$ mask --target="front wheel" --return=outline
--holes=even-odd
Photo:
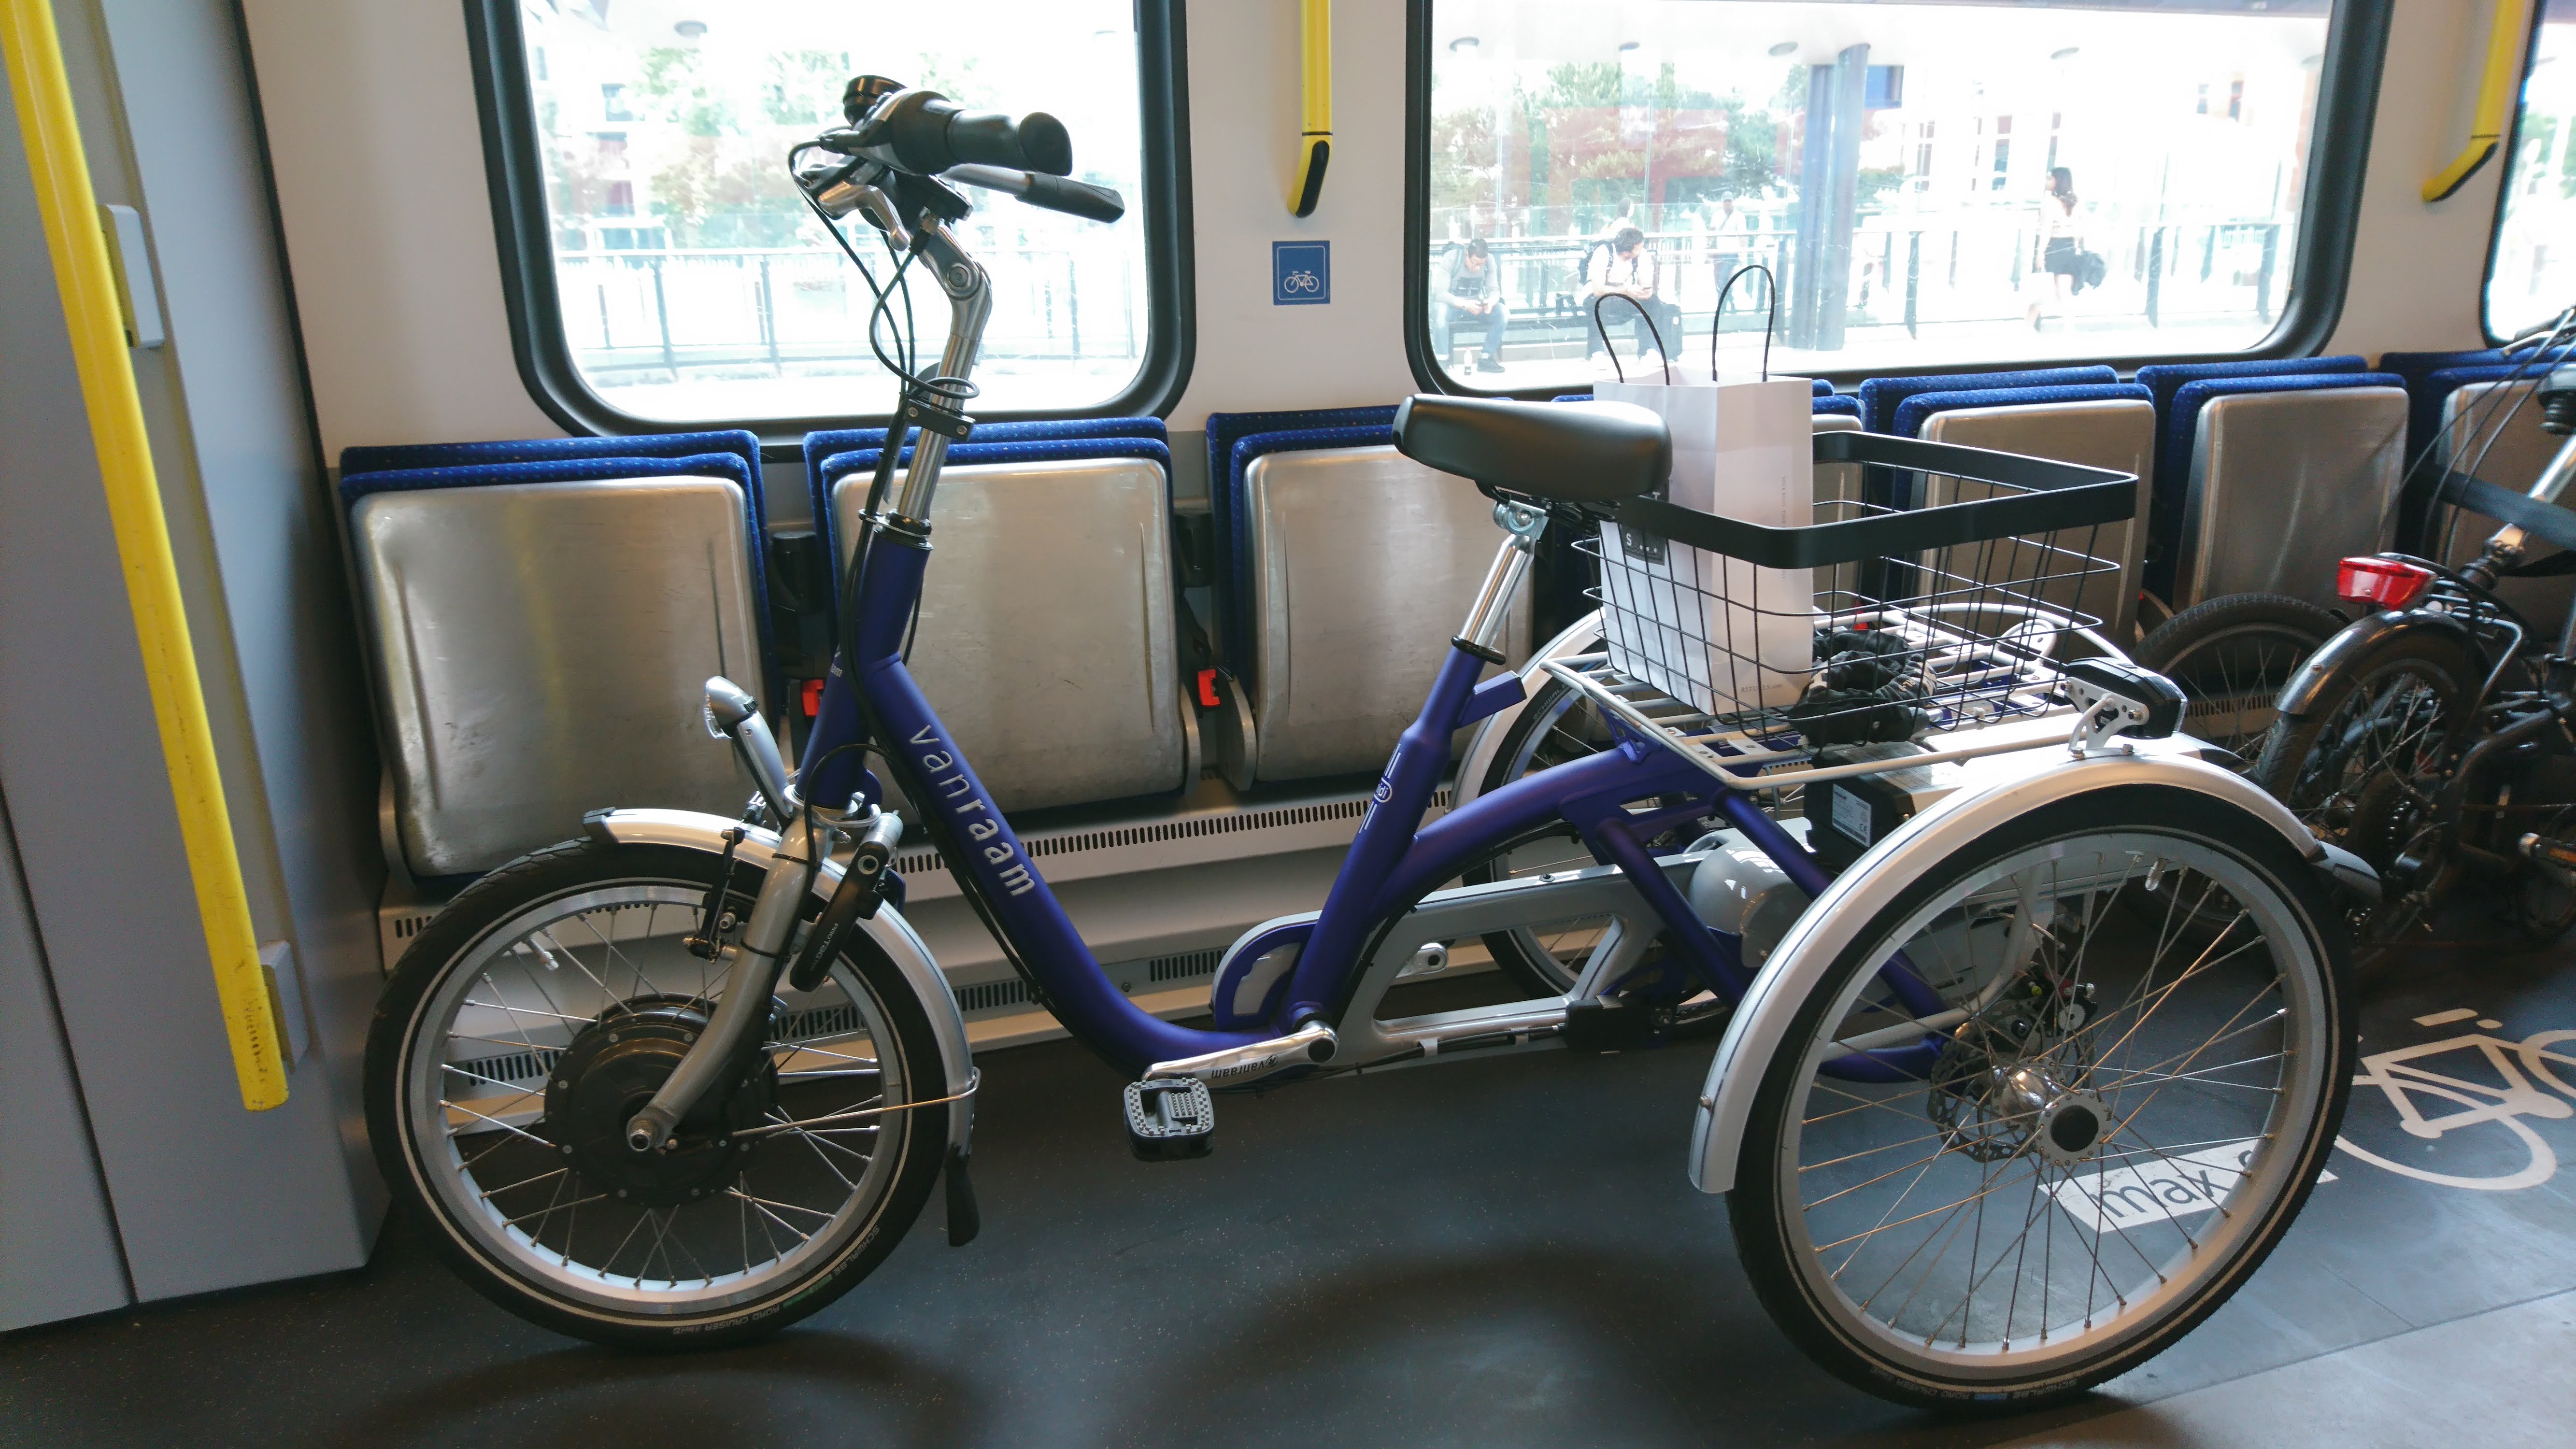
[[[2208,599],[2165,621],[2149,633],[2131,653],[2133,662],[2166,676],[2182,689],[2187,701],[2183,731],[2232,752],[2239,772],[2250,766],[2274,720],[2273,701],[2302,663],[2346,626],[2339,616],[2304,600],[2276,594],[2247,593]]]
[[[2353,1071],[2347,956],[2333,901],[2290,844],[2241,810],[2181,789],[2129,786],[2060,800],[1999,827],[1896,889],[1816,983],[1758,1089],[1728,1206],[1743,1261],[1766,1308],[1824,1366],[1873,1394],[1924,1407],[2019,1407],[2075,1395],[2160,1353],[2222,1304],[2252,1274],[2297,1216],[2335,1138]],[[1882,973],[1900,955],[1941,1000],[1933,1032],[1888,993]],[[2110,902],[2131,893],[2157,905],[2158,929],[2141,931]]]
[[[925,1201],[940,1165],[946,1109],[904,1110],[943,1097],[939,1050],[925,1011],[894,966],[863,933],[811,994],[779,987],[760,1038],[680,1125],[667,1149],[636,1155],[623,1146],[623,1125],[670,1074],[721,1002],[727,969],[689,950],[719,860],[687,849],[578,841],[539,851],[480,879],[435,919],[407,951],[375,1015],[365,1072],[370,1134],[385,1180],[449,1265],[499,1305],[556,1331],[624,1347],[713,1347],[757,1337],[814,1312],[850,1288],[890,1252]],[[719,911],[719,932],[732,940],[760,884],[759,872],[737,865]]]

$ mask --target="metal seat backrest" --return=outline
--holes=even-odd
[[[2527,491],[2566,441],[2543,430],[2538,403],[2530,398],[2538,380],[2525,380],[2471,382],[2450,389],[2444,398],[2434,467],[2473,469],[2476,476],[2518,492]],[[2518,609],[2534,627],[2553,638],[2576,598],[2576,575],[2503,580],[2495,591]],[[2458,566],[2476,558],[2501,522],[2482,514],[2444,508],[2431,514],[2432,535],[2421,541],[2427,549],[2442,549],[2444,561]],[[2525,556],[2528,563],[2560,552],[2536,540]]]
[[[1003,810],[1023,810],[1183,791],[1196,781],[1195,715],[1184,700],[1176,630],[1168,449],[1154,437],[1102,437],[963,444],[952,449],[933,507],[934,551],[925,579],[909,669]],[[821,460],[836,565],[846,567],[877,454],[853,451]]]
[[[1404,458],[1388,443],[1360,443],[1324,429],[1315,434],[1262,434],[1235,449],[1244,462],[1243,505],[1257,751],[1251,774],[1262,781],[1376,772],[1410,722],[1503,537],[1491,522],[1493,504],[1467,481]],[[1516,660],[1529,649],[1530,605],[1525,589],[1515,600],[1501,649]]]
[[[2397,523],[2408,401],[2400,380],[2386,374],[2346,373],[2312,377],[2236,378],[2193,382],[2178,390],[2168,432],[2186,423],[2193,429],[2186,480],[2168,602],[2177,610],[2218,595],[2253,591],[2281,593],[2335,607],[2336,565],[2342,557],[2390,548]]]
[[[1209,503],[1214,539],[1213,599],[1217,648],[1226,671],[1249,684],[1255,674],[1248,514],[1243,502],[1246,471],[1252,459],[1286,433],[1307,441],[1332,431],[1336,443],[1392,444],[1393,404],[1378,406],[1247,413],[1211,413],[1206,420]],[[1302,446],[1328,446],[1333,444],[1302,441]],[[1245,451],[1238,446],[1249,440],[1255,446]]]
[[[583,814],[605,806],[646,804],[738,814],[752,788],[730,751],[707,736],[699,714],[703,680],[720,673],[768,697],[749,514],[750,473],[731,452],[686,458],[595,458],[366,473],[343,478],[386,744],[399,849],[412,872],[429,877],[481,873],[529,850],[579,835]]]
[[[2045,574],[2062,576],[2040,590],[2044,599],[2102,621],[2105,633],[2116,643],[2131,638],[2150,498],[2146,479],[2152,464],[2156,417],[2153,403],[2142,396],[1956,407],[1934,412],[1923,420],[1918,435],[1925,440],[2014,453],[2135,474],[2141,478],[2137,516],[2093,529],[2068,530],[2056,537],[2059,548],[2084,551],[2118,570],[2074,576],[2082,567],[2068,559],[2048,560],[2012,556],[2015,551],[2001,545],[1992,553],[1991,581]],[[1951,479],[1935,477],[1928,503],[1949,503]]]

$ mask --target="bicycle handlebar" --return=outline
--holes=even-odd
[[[900,169],[931,177],[961,165],[991,166],[1063,177],[1072,167],[1069,133],[1060,121],[1045,112],[1032,112],[1016,121],[1001,112],[969,111],[934,91],[906,90],[891,98],[869,129],[877,133]]]
[[[941,175],[943,179],[1016,196],[1028,204],[1105,223],[1118,221],[1124,214],[1124,200],[1116,190],[1043,173],[971,164],[954,167]]]

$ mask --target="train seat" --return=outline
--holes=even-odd
[[[2141,478],[2137,517],[2089,531],[2071,531],[2058,539],[2061,547],[2080,549],[2117,566],[2116,572],[2091,573],[2043,587],[2043,597],[2098,620],[2115,643],[2132,638],[2145,540],[2156,415],[2144,389],[2133,386],[2018,389],[1963,396],[1975,400],[1930,409],[1907,434],[1931,441],[2028,455],[2135,474]],[[1920,394],[1900,406],[1900,415],[1929,399],[1964,395]],[[2006,569],[2027,575],[2029,561],[1997,558]],[[2025,397],[2048,392],[2095,394],[2084,398]],[[1935,479],[1935,501],[1950,501],[1938,491],[1950,480]]]
[[[2175,521],[2174,547],[2150,567],[2150,583],[2177,610],[2221,594],[2271,591],[2333,606],[2337,559],[2391,546],[2398,516],[2408,398],[2399,378],[2379,373],[2343,372],[2318,375],[2237,376],[2190,381],[2178,388],[2162,429],[2168,467],[2159,477],[2156,522]],[[2187,459],[2176,501],[2164,497],[2174,458]]]
[[[1490,522],[1492,504],[1464,480],[1404,457],[1394,448],[1391,425],[1290,429],[1236,436],[1220,497],[1228,516],[1219,536],[1230,543],[1229,658],[1249,696],[1249,729],[1239,751],[1220,746],[1236,785],[1370,772],[1384,764],[1480,585],[1500,537]],[[1531,607],[1526,589],[1515,600],[1500,647],[1515,660],[1529,649]]]
[[[2433,429],[2436,467],[2472,470],[2479,477],[2521,493],[2534,484],[2565,440],[2542,429],[2539,407],[2529,399],[2539,381],[2527,375],[2520,379],[2488,378],[2460,381],[2444,389],[2439,421]],[[2446,508],[2420,521],[2428,525],[2420,539],[2402,535],[2398,546],[2460,566],[2476,558],[2501,522],[2483,514],[2460,509],[2454,522]],[[2541,631],[2555,632],[2576,600],[2576,575],[2506,578],[2495,590]],[[2535,540],[2525,562],[2555,556],[2559,551]],[[2410,493],[2433,482],[2429,468],[2420,479],[2410,479]],[[2433,373],[2436,380],[2457,369]]]
[[[1032,809],[1186,791],[1199,774],[1196,718],[1184,695],[1177,635],[1168,448],[1161,438],[1130,434],[967,442],[951,447],[933,510],[934,554],[924,584],[911,671],[1003,809]],[[816,459],[827,545],[836,575],[847,564],[879,451],[847,449]],[[983,440],[1007,424],[976,429]]]
[[[1167,428],[1160,417],[1139,417],[1058,419],[976,424],[968,441],[972,444],[1099,438],[1144,438],[1168,444]],[[830,537],[832,511],[822,465],[834,455],[852,451],[873,451],[881,448],[890,430],[881,428],[820,430],[806,434],[802,447],[806,485],[818,532]]]
[[[342,481],[385,734],[396,843],[412,872],[427,876],[471,875],[578,832],[582,815],[604,805],[648,802],[734,815],[752,787],[728,752],[707,739],[697,708],[703,680],[720,673],[774,698],[760,631],[756,474],[736,451],[677,457],[571,456],[344,474]],[[386,454],[352,449],[365,462]]]
[[[2212,363],[2158,364],[2138,368],[2133,380],[2151,392],[2159,421],[2152,468],[2145,586],[2160,598],[2172,597],[2174,558],[2184,547],[2183,521],[2184,493],[2192,463],[2192,428],[2174,426],[2174,404],[2179,391],[2189,383],[2218,380],[2333,375],[2363,372],[2368,364],[2358,355],[2245,360]]]
[[[2464,381],[2507,378],[2523,366],[2536,373],[2544,368],[2527,353],[2519,364],[2507,358],[2500,348],[2467,350],[2411,352],[2394,351],[2383,354],[2375,370],[2402,378],[2415,404],[2410,415],[2407,452],[2411,463],[2432,441],[2445,416],[2444,399]],[[2576,353],[2576,348],[2559,347],[2547,361],[2556,362]]]
[[[1857,388],[1863,430],[1882,433],[1894,431],[1897,409],[1909,398],[1921,394],[2118,383],[2117,373],[2106,365],[2088,365],[2006,372],[1953,374],[1865,379]]]

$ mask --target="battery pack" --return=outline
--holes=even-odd
[[[1809,828],[1808,843],[1820,862],[1836,874],[1849,867],[1863,852],[1957,786],[1958,770],[1954,764],[1936,764],[1928,766],[1899,766],[1880,773],[1813,782],[1804,787],[1803,802]],[[1832,747],[1817,753],[1818,766],[1848,765],[1870,761],[1895,761],[1928,752],[1909,741],[1864,746]]]

